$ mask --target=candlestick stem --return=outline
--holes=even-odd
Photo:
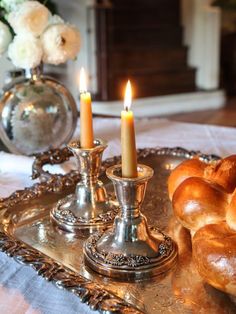
[[[146,218],[140,211],[144,198],[148,180],[152,177],[153,173],[152,169],[144,165],[138,165],[138,176],[135,178],[122,178],[121,171],[121,165],[110,167],[107,171],[107,175],[113,182],[117,198],[121,209],[120,214],[116,216],[113,227],[105,232],[91,236],[85,243],[84,248],[84,252],[85,264],[94,270],[102,274],[115,278],[130,280],[138,280],[147,278],[165,272],[175,263],[177,255],[177,246],[170,238],[162,232],[156,229],[153,231],[148,227]]]
[[[69,144],[68,148],[72,151],[78,162],[81,179],[77,184],[75,194],[70,195],[58,202],[51,212],[51,217],[54,223],[55,223],[61,228],[67,231],[79,233],[83,230],[83,233],[90,233],[101,228],[104,228],[110,225],[113,221],[118,210],[114,203],[109,200],[105,187],[101,181],[98,178],[100,171],[102,156],[104,150],[107,146],[102,140],[94,140],[94,147],[89,149],[84,149],[80,147],[80,142],[76,141]]]

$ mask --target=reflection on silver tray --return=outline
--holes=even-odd
[[[0,200],[0,249],[19,262],[33,267],[39,274],[59,287],[70,291],[80,298],[82,302],[86,302],[93,310],[98,310],[102,313],[146,313],[150,314],[161,313],[236,313],[236,307],[229,296],[203,283],[195,269],[191,259],[191,241],[188,231],[179,225],[172,216],[172,212],[166,189],[166,180],[171,170],[183,160],[197,155],[207,163],[218,158],[214,156],[209,156],[194,152],[190,152],[180,148],[144,149],[138,151],[139,161],[154,168],[155,174],[147,188],[146,198],[144,202],[145,214],[150,225],[159,227],[175,239],[179,247],[179,261],[177,267],[170,272],[150,280],[134,283],[116,282],[92,272],[85,268],[83,262],[82,250],[84,239],[69,233],[64,233],[52,227],[49,218],[49,212],[55,202],[73,192],[79,179],[78,173],[74,171],[64,176],[47,174],[41,169],[45,163],[62,163],[71,156],[65,148],[38,155],[34,168],[34,177],[41,175],[42,182],[22,191],[18,191],[8,198]],[[112,184],[105,176],[104,171],[107,167],[119,162],[119,156],[106,160],[103,164],[103,179],[108,191],[112,192]]]

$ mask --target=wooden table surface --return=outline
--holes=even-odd
[[[220,109],[216,110],[207,110],[195,112],[185,113],[166,116],[166,118],[176,121],[195,123],[204,124],[210,124],[215,125],[232,127],[236,127],[236,97],[228,99],[224,107]]]

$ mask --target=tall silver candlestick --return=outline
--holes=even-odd
[[[120,205],[120,214],[117,215],[114,222],[113,228],[101,233],[94,234],[85,242],[84,249],[84,254],[85,264],[95,271],[104,275],[115,278],[127,280],[141,280],[164,272],[171,268],[176,261],[177,253],[177,247],[170,237],[158,230],[152,231],[149,228],[145,216],[139,211],[144,198],[148,180],[153,176],[153,171],[150,167],[143,165],[138,165],[138,178],[123,178],[121,175],[121,166],[117,165],[107,169],[107,175],[113,182],[117,198]]]
[[[80,147],[80,143],[76,141],[69,144],[68,147],[73,153],[77,160],[79,165],[79,170],[81,177],[81,181],[77,184],[75,194],[70,195],[59,201],[51,211],[51,219],[61,228],[67,231],[76,233],[79,232],[89,233],[111,225],[118,211],[118,209],[113,202],[109,200],[104,185],[98,178],[100,171],[102,156],[103,152],[107,146],[106,143],[101,140],[94,140],[94,147],[89,149],[84,149]]]

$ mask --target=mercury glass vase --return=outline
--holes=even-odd
[[[77,110],[75,100],[67,88],[58,81],[53,78],[43,75],[40,67],[26,71],[25,76],[14,79],[4,86],[0,98],[0,138],[10,152],[18,154],[30,155],[58,147],[69,142],[76,126],[77,116]]]

